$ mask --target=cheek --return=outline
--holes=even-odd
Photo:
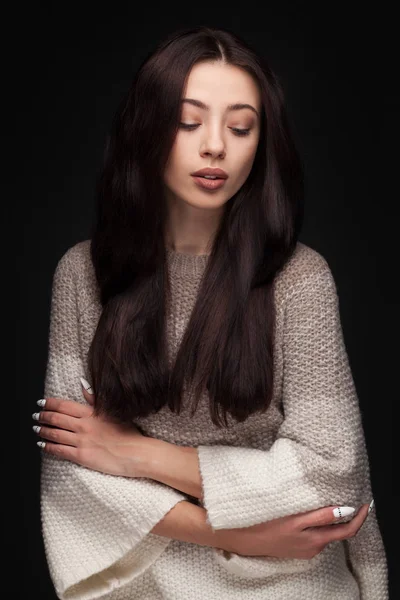
[[[165,173],[166,173],[166,178],[175,177],[182,175],[185,171],[186,166],[188,162],[188,158],[190,155],[187,148],[185,148],[185,144],[182,143],[182,141],[176,141],[174,145],[171,150]]]
[[[257,144],[251,144],[248,148],[244,149],[242,153],[237,157],[236,170],[237,175],[242,184],[248,176],[251,170],[255,157],[257,148]]]
[[[191,154],[187,151],[186,152],[183,144],[175,144],[171,150],[169,158],[164,173],[164,182],[171,191],[176,194],[183,190],[188,184],[190,182],[189,173],[194,170],[193,165],[193,160],[190,161]]]

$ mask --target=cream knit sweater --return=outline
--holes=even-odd
[[[197,447],[204,492],[204,506],[213,529],[245,527],[279,517],[330,505],[350,505],[356,508],[372,499],[369,467],[359,406],[343,338],[336,287],[327,261],[312,248],[298,242],[295,253],[276,278],[275,295],[276,302],[275,381],[273,401],[266,414],[253,415],[240,425],[230,418],[228,429],[218,429],[211,423],[205,394],[192,420],[185,409],[179,416],[164,408],[159,413],[136,421],[147,435],[180,445]],[[189,499],[185,494],[147,478],[132,479],[99,473],[42,452],[41,481],[41,512],[43,537],[50,574],[59,599],[156,600],[384,600],[388,598],[386,555],[374,510],[353,539],[329,544],[319,555],[309,560],[238,556],[207,547],[174,540],[149,533],[177,502]],[[59,261],[53,279],[48,358],[44,395],[65,398],[84,403],[79,377],[88,379],[87,352],[102,310],[90,255],[90,239],[70,247]],[[168,250],[167,257],[173,296],[168,322],[170,360],[174,359],[192,308],[209,255],[187,255]]]

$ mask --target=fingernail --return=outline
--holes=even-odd
[[[373,508],[374,506],[374,500],[373,498],[370,504],[368,509],[368,513],[366,514],[369,514]]]
[[[39,399],[37,402],[38,405],[42,407],[44,407],[46,403],[46,399]]]
[[[32,417],[34,420],[39,420],[40,418],[40,413],[34,413],[33,412]]]
[[[38,441],[37,444],[39,447],[44,448],[45,448],[46,443],[41,441]]]
[[[89,382],[85,379],[82,376],[80,379],[82,385],[88,393],[93,394],[93,391],[91,387]]]
[[[39,433],[41,428],[40,426],[33,426],[32,429],[37,433]]]
[[[348,516],[354,513],[355,512],[355,508],[346,506],[342,506],[342,507],[335,508],[333,511],[335,518],[340,518]]]

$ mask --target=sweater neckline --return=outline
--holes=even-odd
[[[166,246],[166,251],[168,263],[172,272],[176,274],[191,275],[201,275],[208,261],[210,254],[202,254],[198,255],[180,252],[174,250]]]

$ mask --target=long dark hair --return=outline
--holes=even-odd
[[[212,422],[217,426],[227,425],[227,412],[239,423],[255,412],[264,412],[270,404],[273,390],[274,278],[294,251],[303,218],[304,185],[302,164],[289,130],[282,88],[271,68],[243,41],[229,30],[201,27],[176,31],[166,39],[142,63],[114,118],[96,188],[96,215],[91,238],[91,257],[100,291],[102,311],[89,351],[89,368],[95,395],[95,414],[108,416],[126,424],[159,411],[165,404],[174,412],[180,413],[183,387],[193,385],[192,416],[196,410],[200,396],[207,388]],[[167,356],[166,320],[169,283],[164,233],[167,213],[163,187],[163,172],[178,129],[182,95],[189,72],[196,63],[203,60],[219,61],[242,68],[258,82],[262,102],[261,131],[253,167],[245,183],[227,203],[215,237],[192,313],[173,366],[169,368]]]

